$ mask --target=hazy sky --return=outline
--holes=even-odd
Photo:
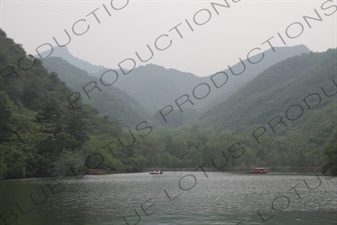
[[[109,68],[117,68],[119,63],[128,58],[132,58],[135,63],[130,60],[124,61],[121,65],[127,68],[136,64],[136,66],[152,63],[202,76],[210,75],[240,61],[239,58],[245,59],[250,50],[257,48],[252,54],[256,54],[270,48],[269,43],[275,46],[285,46],[280,37],[281,36],[288,46],[304,44],[311,50],[320,52],[337,46],[337,5],[336,0],[292,1],[281,0],[255,1],[245,0],[227,1],[229,8],[225,1],[169,0],[153,0],[83,1],[23,1],[1,0],[1,19],[0,24],[10,38],[23,45],[27,53],[37,55],[35,48],[44,45],[38,49],[42,52],[51,48],[46,43],[56,46],[53,36],[62,45],[69,41],[64,29],[69,33],[71,40],[67,46],[72,55],[97,65],[102,65]],[[153,57],[149,59],[151,55],[147,45],[153,50]],[[136,51],[142,59],[144,63],[137,57]],[[315,18],[305,20],[304,16]],[[317,21],[320,15],[322,21]]]

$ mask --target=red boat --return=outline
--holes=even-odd
[[[253,174],[265,174],[268,172],[264,169],[266,168],[254,168],[254,170],[250,172]]]
[[[100,175],[101,173],[101,171],[97,169],[92,169],[94,170],[91,170],[87,173],[90,175]]]

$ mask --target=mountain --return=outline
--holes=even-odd
[[[337,53],[336,49],[331,49],[323,53],[310,53],[292,57],[280,62],[264,71],[226,100],[201,116],[198,124],[205,126],[212,127],[217,132],[227,129],[238,130],[246,126],[264,126],[271,119],[277,116],[282,116],[285,120],[288,115],[296,116],[296,114],[301,113],[303,107],[303,116],[290,123],[293,124],[301,124],[308,120],[313,115],[316,110],[321,109],[336,102],[336,95],[328,98],[321,88],[322,86],[327,93],[335,93],[336,86],[336,57]],[[321,101],[315,110],[308,109],[321,99]],[[295,106],[287,111],[287,109],[292,106]]]
[[[61,80],[65,82],[71,88],[75,91],[80,92],[85,103],[90,105],[99,111],[100,115],[107,116],[111,119],[118,121],[122,127],[132,127],[146,118],[153,117],[144,107],[140,106],[134,98],[129,96],[126,92],[112,86],[105,86],[101,85],[99,78],[95,77],[89,76],[87,72],[74,66],[63,59],[59,57],[49,57],[43,61],[43,65],[51,72],[56,72]],[[88,93],[90,100],[83,89],[84,86],[93,81],[97,83],[102,92],[97,89],[89,92]],[[89,87],[85,90],[90,90],[91,86]]]
[[[62,58],[76,67],[86,71],[89,73],[96,73],[101,70],[106,70],[106,68],[102,66],[93,65],[90,63],[74,56],[71,54],[70,53],[66,46],[65,47],[61,47],[55,46],[57,47],[53,47],[53,50],[45,51],[40,53],[43,59],[45,60],[44,58],[50,55],[50,57],[60,57]],[[37,55],[34,57],[39,58],[41,57]]]
[[[126,91],[130,95],[134,97],[139,103],[153,112],[161,109],[167,105],[171,105],[178,109],[175,105],[175,100],[185,94],[189,95],[194,104],[185,104],[183,108],[193,108],[201,112],[206,111],[227,98],[237,90],[237,88],[241,87],[261,72],[270,66],[287,58],[309,52],[309,49],[303,45],[291,47],[276,47],[275,52],[271,49],[251,57],[250,61],[258,61],[263,56],[263,60],[256,64],[251,65],[247,60],[242,60],[246,67],[242,74],[238,76],[233,76],[231,71],[228,69],[221,71],[227,73],[229,77],[227,83],[219,89],[215,88],[210,79],[215,74],[205,77],[198,77],[191,73],[182,72],[174,69],[167,69],[161,66],[150,64],[143,66],[139,66],[126,76],[119,79],[114,85],[119,88]],[[193,88],[202,83],[207,83],[211,88],[209,95],[205,98],[201,100],[193,99]],[[232,71],[243,71],[241,62],[231,67]],[[94,76],[98,77],[105,71],[102,70]],[[107,81],[112,82],[112,79],[107,78]]]
[[[114,86],[126,91],[129,95],[133,97],[143,106],[153,113],[169,104],[173,105],[176,99],[185,94],[192,96],[193,88],[197,85],[204,82],[211,84],[210,78],[213,74],[207,77],[198,77],[191,73],[182,72],[174,69],[167,69],[161,66],[151,64],[144,66],[139,66],[126,76],[121,76],[122,72],[118,69],[115,69],[120,76]],[[252,65],[246,60],[242,60],[247,67],[243,73],[239,76],[233,76],[229,69],[224,69],[223,72],[227,73],[230,77],[225,85],[221,88],[212,90],[208,96],[201,101],[196,101],[195,105],[191,106],[186,104],[185,108],[194,108],[200,112],[206,111],[230,96],[239,87],[243,85],[265,69],[272,65],[289,57],[309,52],[309,49],[303,45],[289,47],[275,47],[275,52],[271,49],[251,57],[250,61],[258,61],[263,56],[263,61]],[[75,66],[86,71],[96,77],[100,78],[103,73],[109,69],[92,65],[71,55],[66,47],[55,47],[52,56],[59,56]],[[242,71],[242,63],[238,63],[230,68],[234,71]],[[115,77],[104,76],[107,82],[113,82]],[[47,51],[40,54],[45,56],[51,52]]]
[[[74,108],[68,102],[69,96],[74,92],[53,72],[48,72],[39,59],[34,59],[0,29],[0,70],[2,74],[0,85],[0,178],[14,178],[48,176],[60,178],[66,174],[76,176],[87,173],[92,168],[101,169],[104,173],[119,172],[137,172],[157,168],[172,170],[179,168],[187,168],[194,170],[205,168],[216,170],[249,169],[259,166],[269,167],[271,171],[278,169],[311,171],[318,166],[337,172],[337,142],[336,113],[337,107],[336,98],[337,94],[336,73],[336,48],[325,52],[304,54],[287,59],[268,68],[259,74],[230,97],[206,113],[200,120],[176,129],[162,126],[152,127],[145,122],[131,129],[122,129],[117,123],[99,115],[97,110],[91,106],[83,103],[81,99],[73,102]],[[82,82],[78,75],[86,77],[87,73],[67,65],[63,60],[53,59],[66,69],[62,72],[69,77],[69,82]],[[117,95],[100,95],[108,90],[100,92],[95,88],[90,94],[104,98],[108,102]],[[116,104],[121,104],[117,97]],[[76,69],[76,74],[71,72]]]
[[[47,71],[42,64],[42,60],[33,58],[25,52],[21,45],[8,38],[5,32],[0,28],[0,70],[2,74],[0,85],[0,178],[16,178],[50,176],[60,178],[66,174],[78,176],[87,173],[90,169],[98,167],[105,171],[141,171],[145,161],[143,157],[131,147],[125,149],[122,144],[129,133],[124,131],[116,122],[110,121],[105,117],[99,116],[97,110],[90,106],[82,103],[81,98],[69,104],[68,98],[73,92],[65,83],[59,79],[56,73]]]
[[[229,145],[228,140],[233,140],[232,147],[238,144],[245,147],[240,149],[244,156],[235,163],[242,164],[245,160],[245,165],[264,166],[275,168],[279,166],[301,169],[307,167],[316,168],[329,168],[330,174],[337,174],[337,78],[336,62],[337,49],[331,49],[322,53],[309,53],[289,58],[270,67],[258,75],[226,100],[209,110],[197,120],[190,123],[181,128],[185,131],[203,133],[213,136],[211,140],[215,143],[224,142],[222,149]],[[209,143],[209,148],[216,148],[216,144]],[[228,154],[235,152],[229,148]]]
[[[174,103],[175,99],[179,97],[187,91],[191,89],[200,82],[200,78],[191,73],[186,73],[173,69],[167,69],[161,66],[150,64],[149,65],[136,67],[136,69],[129,74],[116,82],[115,86],[125,91],[136,98],[139,103],[147,108],[153,112],[164,107],[166,105]]]
[[[257,62],[259,63],[252,64],[246,59],[241,62],[234,65],[229,68],[220,72],[225,72],[228,76],[228,80],[226,84],[221,88],[212,90],[209,96],[206,97],[209,99],[201,104],[202,112],[204,112],[209,109],[231,96],[238,88],[242,87],[260,73],[269,67],[288,58],[305,53],[310,53],[309,49],[304,45],[297,45],[299,46],[285,47],[275,47],[274,50],[270,49],[256,55],[252,56],[249,60],[253,62]],[[212,75],[208,77],[205,79],[209,79]],[[236,74],[240,75],[234,75],[233,71]]]

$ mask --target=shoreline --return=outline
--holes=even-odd
[[[287,173],[293,173],[314,174],[315,172],[320,175],[324,175],[321,171],[317,171],[314,167],[296,168],[285,167],[279,168],[264,167],[267,171],[270,176],[270,174]],[[215,168],[211,168],[203,167],[204,171],[207,172],[231,173],[245,173],[250,175],[253,168],[249,169],[245,168],[241,169],[241,168],[226,169],[220,170]],[[99,174],[78,174],[78,176],[99,176],[103,175],[122,174],[148,173],[154,170],[153,168],[146,168],[142,170],[144,171],[134,172],[129,172],[107,171],[100,171],[103,173]],[[163,173],[168,172],[180,171],[181,172],[192,172],[196,171],[195,168],[159,168]],[[4,178],[0,177],[1,182],[2,181],[31,179],[41,179],[56,178],[52,176],[41,176],[39,177],[35,177],[13,178]],[[65,175],[64,178],[72,177],[76,177],[77,176],[71,175]],[[82,178],[78,178],[76,179],[80,179]]]

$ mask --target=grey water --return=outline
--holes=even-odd
[[[0,224],[37,225],[120,225],[133,224],[146,225],[193,225],[219,224],[224,225],[249,224],[298,225],[337,224],[337,178],[318,176],[314,174],[279,173],[257,174],[250,174],[227,172],[171,172],[166,172],[162,175],[152,175],[144,173],[101,175],[87,175],[81,178],[67,177],[54,181],[49,178],[10,180],[0,180]]]

